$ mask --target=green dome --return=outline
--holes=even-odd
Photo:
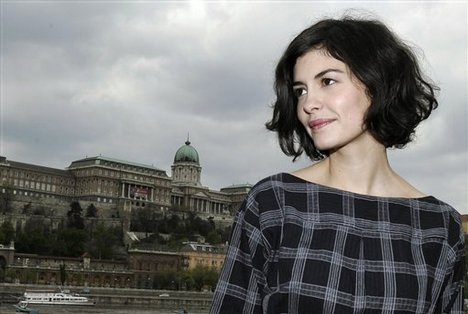
[[[190,145],[190,141],[187,140],[184,146],[180,147],[177,151],[174,158],[174,163],[185,162],[190,162],[194,163],[199,164],[199,157],[198,153],[195,148]]]

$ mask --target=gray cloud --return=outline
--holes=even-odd
[[[203,169],[201,182],[214,189],[236,183],[255,182],[265,176],[280,171],[288,171],[307,165],[307,160],[303,159],[295,164],[281,153],[274,134],[267,132],[263,125],[272,115],[269,106],[273,98],[272,79],[275,64],[289,40],[320,16],[340,16],[347,8],[347,3],[341,2],[171,2],[10,2],[3,3],[1,56],[3,60],[2,79],[2,154],[10,159],[60,168],[68,166],[73,160],[98,154],[158,166],[169,173],[175,151],[183,144],[189,131],[192,143],[200,154]],[[352,2],[356,9],[364,8],[381,18],[404,39],[418,47],[425,70],[441,88],[439,109],[418,130],[416,141],[404,150],[390,152],[396,169],[423,191],[437,196],[468,214],[467,65],[467,12],[465,3],[419,2],[400,3],[388,2]]]

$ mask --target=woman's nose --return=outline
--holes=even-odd
[[[310,94],[307,94],[304,100],[303,107],[304,111],[308,113],[310,113],[321,108],[323,105],[323,100],[316,96],[318,95],[313,95],[309,93]]]

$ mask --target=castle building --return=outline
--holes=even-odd
[[[37,198],[53,198],[59,196],[66,198],[74,196],[75,192],[75,178],[72,172],[64,170],[28,164],[20,162],[7,160],[6,157],[0,156],[0,179],[1,193],[6,194],[10,188],[13,198],[15,195],[28,197],[32,199]]]
[[[72,162],[68,169],[73,175],[75,179],[75,198],[86,201],[90,201],[100,203],[116,203],[128,208],[128,206],[139,207],[144,207],[151,204],[156,208],[163,211],[170,209],[171,178],[168,177],[165,171],[152,166],[98,156],[79,160]]]
[[[85,204],[93,204],[101,209],[100,214],[103,218],[115,217],[145,207],[161,212],[173,211],[192,212],[205,218],[211,217],[212,219],[230,222],[233,213],[236,212],[251,187],[249,184],[239,185],[223,188],[219,191],[210,189],[201,183],[202,169],[197,151],[188,140],[176,152],[172,167],[172,177],[167,176],[166,171],[153,166],[101,156],[89,157],[73,161],[65,170],[18,162],[0,156],[0,210],[7,211],[14,209],[18,212],[32,204],[39,204],[53,211],[68,210],[71,201],[79,201]]]

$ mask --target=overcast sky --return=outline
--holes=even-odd
[[[232,184],[254,183],[268,175],[283,171],[290,171],[310,164],[305,158],[294,163],[279,150],[275,135],[264,128],[264,123],[271,118],[271,104],[274,98],[272,86],[274,67],[289,41],[303,29],[322,17],[338,17],[347,9],[363,10],[383,20],[405,40],[414,45],[426,72],[442,88],[439,96],[440,106],[418,130],[416,141],[403,150],[391,151],[390,156],[394,168],[416,187],[449,203],[463,213],[468,214],[467,63],[467,2],[358,2],[296,2],[240,1],[236,2],[170,1],[1,1],[1,119],[0,154],[11,160],[64,169],[74,160],[98,155],[151,165],[163,169],[170,176],[175,151],[186,141],[189,132],[191,144],[198,150],[202,168],[202,184],[216,190]]]

